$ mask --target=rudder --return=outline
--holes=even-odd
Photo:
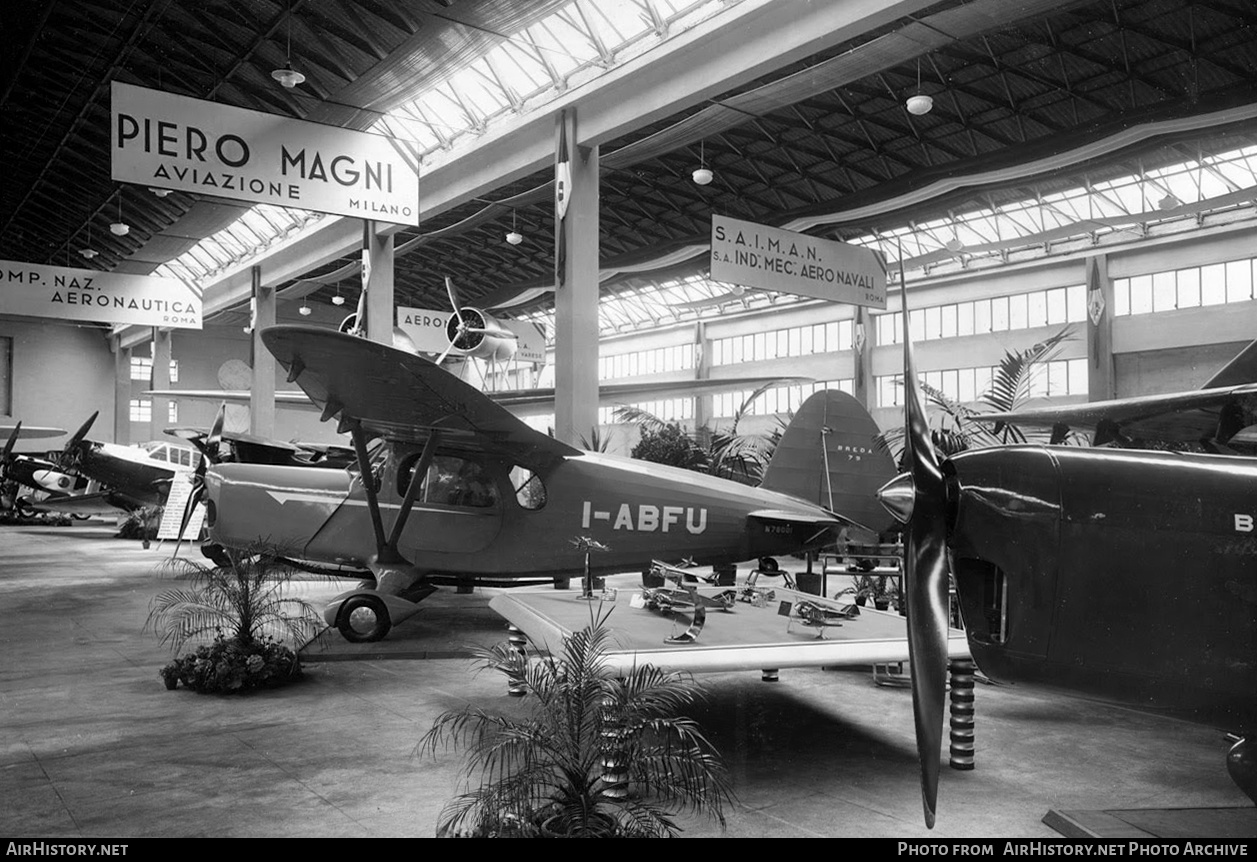
[[[876,498],[876,491],[896,474],[890,452],[875,440],[881,431],[871,416],[855,398],[838,390],[824,390],[814,394],[803,403],[782,436],[765,472],[761,487],[814,502],[864,527],[877,531],[890,524],[890,518]]]

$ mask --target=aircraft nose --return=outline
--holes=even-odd
[[[900,523],[906,524],[911,517],[915,499],[915,486],[911,474],[904,473],[897,476],[877,491],[877,498],[884,508]]]

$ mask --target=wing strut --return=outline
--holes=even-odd
[[[360,476],[365,493],[375,535],[379,562],[402,562],[387,555],[390,549],[385,538],[381,514],[374,477],[366,448],[366,438],[360,421],[354,418],[350,423],[350,430],[360,472]]]
[[[432,460],[439,441],[440,433],[434,429],[428,439],[411,475],[401,507],[388,539],[387,550],[389,554],[401,560],[397,545],[414,503]]]

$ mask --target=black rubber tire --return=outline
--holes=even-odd
[[[347,599],[342,605],[337,615],[336,621],[337,629],[346,640],[352,643],[374,642],[383,639],[391,629],[391,619],[386,605],[378,597],[369,595],[359,595]],[[374,623],[365,629],[355,626],[353,622],[353,614],[359,611],[367,611],[374,615]]]
[[[779,573],[780,569],[779,565],[775,558],[771,557],[762,557],[759,561],[759,570],[762,574],[769,575],[775,575]]]

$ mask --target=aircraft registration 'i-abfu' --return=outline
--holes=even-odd
[[[894,474],[889,454],[875,447],[876,423],[851,396],[831,391],[812,396],[787,430],[759,488],[661,465],[583,451],[532,429],[493,400],[422,357],[347,334],[306,326],[274,326],[263,331],[262,340],[327,419],[339,416],[339,430],[351,433],[357,459],[347,471],[228,462],[206,471],[208,543],[239,549],[266,548],[291,558],[369,570],[375,582],[337,596],[324,615],[350,641],[377,640],[412,613],[438,583],[509,585],[514,582],[564,579],[584,572],[583,538],[607,547],[588,561],[593,574],[642,570],[656,559],[691,559],[700,564],[724,564],[821,547],[843,526],[890,523],[876,499],[876,489]]]
[[[970,650],[981,671],[996,680],[1033,682],[1225,728],[1239,738],[1226,757],[1235,784],[1257,803],[1257,747],[1242,735],[1257,717],[1257,541],[1253,507],[1257,460],[1236,456],[1033,445],[998,447],[965,452],[940,460],[934,448],[913,363],[911,342],[905,331],[906,470],[879,492],[884,504],[905,526],[905,574],[915,715],[926,824],[934,826],[946,668],[949,574],[954,579]]]

